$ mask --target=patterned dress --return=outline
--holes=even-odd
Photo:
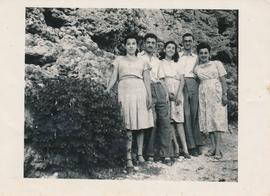
[[[169,93],[174,93],[172,94],[176,95],[180,84],[180,77],[183,73],[183,71],[179,64],[173,61],[168,61],[164,59],[160,61],[159,78],[161,79],[165,79],[165,85],[167,86]],[[180,97],[181,103],[178,105],[176,105],[175,101],[171,101],[170,104],[170,118],[175,122],[179,123],[183,123],[184,121],[184,99],[183,92],[181,92]]]
[[[204,64],[200,64],[194,68],[194,72],[200,80],[199,91],[199,123],[201,132],[207,133],[208,132],[218,131],[225,132],[228,130],[227,107],[222,105],[222,87],[220,82],[219,77],[226,75],[226,71],[223,65],[220,61],[210,61]]]
[[[146,62],[139,58],[135,58],[135,60],[129,60],[125,57],[117,57],[113,64],[117,67],[119,80],[118,87],[118,102],[120,103],[125,124],[126,128],[130,130],[138,130],[153,127],[154,123],[152,110],[148,110],[146,101],[147,97],[147,93],[145,85],[143,79],[143,71],[148,68]]]

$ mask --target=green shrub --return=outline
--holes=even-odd
[[[110,167],[122,164],[125,151],[125,134],[119,106],[117,102],[117,98],[115,94],[109,95],[104,94],[104,87],[90,79],[81,79],[61,77],[50,79],[42,78],[42,83],[33,81],[33,85],[25,90],[25,108],[30,111],[33,118],[33,125],[30,127],[25,124],[25,145],[29,145],[41,155],[47,167],[56,167],[60,169],[80,169],[87,171],[94,167]]]

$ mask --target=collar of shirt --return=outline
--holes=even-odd
[[[144,50],[142,52],[138,53],[138,56],[143,57],[141,56],[147,57],[147,58],[149,61],[150,62],[154,60],[159,60],[154,52],[154,54],[153,54],[151,58],[150,57]]]
[[[149,65],[151,68],[150,73],[151,81],[154,82],[159,82],[158,73],[158,69],[160,61],[153,53],[153,57],[152,55],[151,59],[145,51],[140,52],[142,53],[138,53],[138,56],[144,58],[148,61]]]
[[[179,54],[180,57],[185,56],[194,56],[194,57],[197,55],[192,52],[188,53],[190,52],[183,51],[179,53]]]

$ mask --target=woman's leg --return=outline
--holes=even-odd
[[[187,154],[188,154],[188,151],[187,146],[185,133],[183,123],[176,123],[176,127],[178,134],[179,134],[183,149],[184,153]]]
[[[172,142],[174,146],[174,152],[175,156],[179,156],[180,150],[179,152],[179,147],[176,136],[176,132],[174,124],[175,123],[171,123],[171,127],[172,125],[171,129],[173,130],[172,133]]]
[[[209,152],[210,155],[214,155],[216,151],[216,141],[215,136],[213,132],[212,132],[209,134],[212,147],[211,148]]]
[[[139,162],[143,162],[145,161],[142,155],[143,153],[143,148],[144,134],[144,130],[138,130],[137,137],[138,154],[138,160]]]
[[[133,167],[132,158],[131,154],[132,152],[132,132],[131,130],[127,130],[127,144],[126,146],[127,152],[126,156],[127,160],[127,167]]]
[[[209,149],[207,153],[204,155],[209,156],[214,156],[216,152],[216,141],[215,137],[214,132],[210,132],[209,135],[211,143],[211,149]]]
[[[215,131],[214,133],[215,139],[215,156],[221,157],[222,155],[220,146],[221,142],[221,133],[219,131]]]

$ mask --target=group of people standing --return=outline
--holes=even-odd
[[[222,153],[220,145],[221,141],[221,132],[226,132],[228,128],[227,117],[227,89],[225,77],[226,73],[225,69],[220,61],[211,61],[210,58],[211,47],[206,43],[201,43],[197,45],[197,55],[193,53],[194,38],[192,34],[188,33],[182,35],[183,51],[178,52],[177,44],[173,41],[169,41],[165,43],[164,48],[160,53],[156,53],[156,50],[158,38],[155,34],[149,33],[144,36],[144,50],[138,53],[138,42],[136,36],[127,36],[124,43],[126,51],[125,56],[118,56],[113,63],[114,67],[113,72],[106,90],[109,93],[114,84],[118,81],[118,100],[122,110],[122,114],[127,132],[126,159],[127,161],[126,166],[129,171],[134,170],[132,155],[134,148],[132,144],[133,138],[136,134],[137,152],[137,160],[139,164],[144,164],[146,157],[148,162],[153,162],[155,157],[156,147],[155,142],[159,139],[158,151],[159,156],[165,164],[170,164],[181,155],[188,159],[192,156],[200,156],[202,153],[203,140],[202,133],[206,133],[210,136],[212,147],[205,155],[212,156],[216,159],[222,159]],[[144,136],[146,132],[148,136],[148,141],[144,145]]]

